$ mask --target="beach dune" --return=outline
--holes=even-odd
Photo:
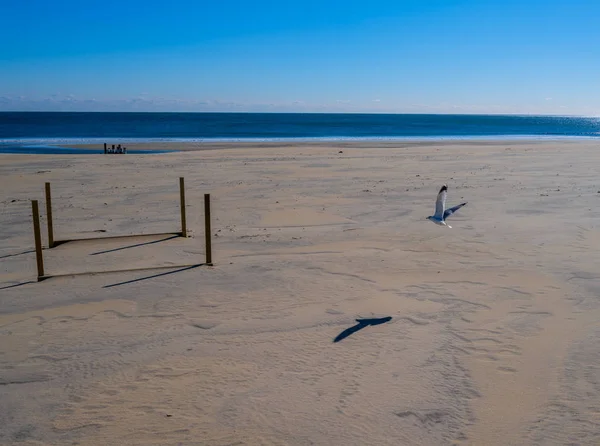
[[[319,144],[137,144],[144,149],[184,148],[181,152],[122,156],[84,155],[1,155],[0,188],[0,443],[30,445],[325,445],[597,445],[600,441],[600,301],[600,211],[600,182],[597,171],[600,154],[595,141],[370,142]],[[178,179],[185,176],[189,238],[160,236],[73,242],[43,252],[47,272],[68,275],[36,282],[30,199],[40,200],[45,229],[44,182],[52,182],[56,238],[72,238],[169,232],[179,230]],[[214,266],[71,276],[76,273],[199,263],[204,260],[203,194],[211,193]],[[440,185],[448,183],[448,203],[469,202],[452,217],[452,229],[428,223]],[[335,338],[363,318],[381,320],[349,331],[336,343]]]

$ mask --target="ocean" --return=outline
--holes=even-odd
[[[387,140],[539,138],[600,138],[600,118],[539,116],[384,114],[266,113],[130,113],[44,112],[0,112],[0,152],[54,153],[58,149],[66,150],[73,144],[94,143],[125,144],[129,142],[168,141],[270,141],[293,140]]]

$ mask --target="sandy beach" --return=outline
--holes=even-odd
[[[127,149],[177,149],[181,152],[137,155],[0,155],[0,444],[40,445],[567,445],[600,445],[600,142],[591,140],[502,141],[303,143],[128,144]],[[55,237],[68,238],[175,232],[180,229],[178,177],[185,176],[189,237],[159,236],[74,242],[43,250],[48,274],[72,274],[171,265],[172,269],[64,276],[37,282],[30,199],[40,200],[43,242],[47,244],[43,183],[52,182]],[[448,204],[469,203],[449,219],[452,230],[428,222],[441,184],[448,183]],[[203,195],[211,193],[214,266],[176,267],[205,261]],[[338,342],[332,341],[360,318],[392,317],[388,322],[362,328]]]

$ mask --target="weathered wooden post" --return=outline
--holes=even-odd
[[[204,194],[204,202],[205,224],[205,238],[206,254],[205,252],[206,258],[206,264],[212,265],[211,239],[211,228],[210,205],[210,194]]]
[[[51,196],[51,190],[50,183],[46,181],[45,186],[46,209],[47,219],[48,241],[49,248],[54,248],[53,223],[52,211]]]
[[[38,281],[43,280],[44,276],[44,270],[42,252],[42,247],[40,229],[39,213],[38,202],[37,200],[32,200],[32,209],[33,221],[35,244],[36,256],[38,276]]]
[[[183,237],[187,237],[186,215],[185,200],[185,194],[184,177],[179,177],[180,199],[181,221],[181,234]]]

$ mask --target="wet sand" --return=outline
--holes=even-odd
[[[231,445],[377,444],[382,445],[595,445],[600,443],[600,194],[598,141],[361,142],[329,144],[127,144],[127,149],[176,149],[182,152],[146,155],[0,155],[0,444],[45,445]],[[213,266],[57,277],[36,283],[30,200],[39,199],[45,230],[44,182],[52,182],[56,239],[179,231],[178,179],[185,176],[189,239],[168,235],[67,243],[43,252],[48,274],[69,274],[204,262],[203,195],[210,192],[213,216]],[[452,229],[436,226],[424,219],[432,213],[437,190],[448,182],[448,204],[469,203],[449,219]],[[390,321],[362,327],[337,343],[332,341],[360,318],[386,318]]]

